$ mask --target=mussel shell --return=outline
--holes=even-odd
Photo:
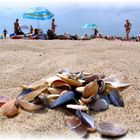
[[[85,98],[89,98],[87,97],[94,96],[98,91],[98,86],[97,81],[92,81],[94,82],[91,82],[85,86],[83,94],[84,99]]]
[[[45,84],[45,86],[39,87],[38,89],[34,90],[31,92],[30,92],[23,97],[23,100],[26,101],[30,101],[34,100],[34,98],[41,94],[43,92],[48,92],[48,88]]]
[[[0,107],[7,102],[11,101],[12,99],[10,97],[6,96],[0,96]]]
[[[76,86],[74,87],[82,86],[82,83],[77,80],[69,78],[67,75],[61,74],[57,74],[60,78],[67,82],[70,86]]]
[[[80,119],[81,122],[89,128],[94,128],[95,126],[94,127],[94,122],[93,118],[86,113],[82,112],[81,110],[77,110],[76,112],[76,116]]]
[[[48,93],[51,94],[61,94],[61,92],[65,91],[62,89],[60,89],[48,87]]]
[[[99,94],[101,99],[102,99],[106,100],[108,104],[111,104],[111,102],[108,95]]]
[[[111,103],[112,104],[115,106],[124,107],[124,103],[123,100],[119,94],[120,93],[116,90],[111,90],[113,91],[109,92],[108,96]]]
[[[98,92],[101,93],[105,90],[105,84],[103,80],[98,80],[97,82],[99,86]]]
[[[98,111],[96,112],[101,111],[108,109],[109,107],[109,105],[106,100],[102,99],[100,99],[96,101],[90,104],[89,103],[89,108],[95,110],[93,111]]]
[[[1,106],[0,111],[1,109],[2,114],[8,117],[12,117],[16,116],[19,112],[19,106],[15,104],[15,100],[12,100],[8,102]]]
[[[15,98],[21,98],[25,96],[27,94],[33,91],[30,87],[29,89],[22,89],[21,93]]]
[[[74,92],[73,91],[70,91],[66,92],[61,95],[54,101],[49,105],[49,108],[52,109],[62,105],[69,102],[70,101],[75,100],[76,96]]]
[[[28,85],[22,85],[20,86],[24,89],[30,89],[34,90],[39,88],[41,86],[47,85],[46,86],[48,85],[47,79],[43,78],[45,79],[40,79],[40,80],[35,82]]]
[[[101,135],[113,137],[121,136],[125,135],[128,131],[128,129],[124,128],[122,128],[124,127],[117,124],[107,122],[103,122],[101,123],[97,126],[97,130]]]
[[[78,118],[74,117],[69,118],[71,117],[65,119],[65,125],[71,130],[75,132],[82,137],[85,137],[87,134],[87,127],[83,124],[81,122]]]

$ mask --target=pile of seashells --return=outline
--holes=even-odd
[[[124,107],[124,103],[122,98],[119,93],[121,91],[132,84],[130,83],[122,82],[114,75],[107,77],[103,75],[95,75],[91,73],[81,72],[76,72],[74,73],[67,70],[62,70],[56,74],[56,76],[48,78],[44,78],[29,85],[22,85],[22,90],[20,94],[13,100],[9,97],[5,96],[0,96],[0,112],[4,115],[8,117],[14,117],[20,112],[20,108],[29,111],[33,111],[38,110],[43,108],[54,109],[58,107],[63,106],[74,111],[76,117],[69,117],[65,118],[65,125],[71,130],[75,132],[82,137],[87,137],[88,132],[92,133],[96,131],[105,136],[109,136],[113,137],[125,135],[128,131],[128,129],[121,126],[117,124],[106,122],[102,122],[96,127],[95,127],[93,119],[88,113],[90,111],[95,111],[97,112],[109,109],[109,104],[120,107]]]

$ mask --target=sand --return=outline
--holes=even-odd
[[[129,82],[132,82],[133,84],[125,90],[121,92],[121,94],[124,100],[125,106],[124,108],[116,107],[110,105],[109,109],[103,112],[95,113],[91,113],[97,126],[100,121],[111,121],[120,123],[124,125],[129,128],[129,134],[136,135],[140,133],[140,43],[136,42],[132,42],[126,41],[123,42],[118,40],[112,41],[101,39],[97,39],[86,41],[57,40],[48,41],[34,40],[13,40],[7,39],[5,40],[0,40],[0,95],[7,95],[14,98],[19,94],[21,90],[20,85],[24,84],[28,84],[40,79],[40,78],[53,76],[59,71],[63,69],[67,69],[74,72],[83,70],[87,72],[91,72],[97,74],[104,74],[107,76],[114,74],[118,75],[121,78],[127,77]],[[78,135],[67,129],[64,125],[64,117],[73,115],[71,112],[62,107],[59,108],[52,110],[45,110],[37,112],[29,112],[22,110],[19,115],[13,118],[9,119],[3,116],[0,116],[0,133],[3,135],[22,135],[26,136],[28,135],[40,137],[43,136],[48,136],[53,137],[57,136],[71,138]],[[90,134],[90,138],[91,138],[99,134]]]

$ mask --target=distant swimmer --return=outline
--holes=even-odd
[[[132,25],[129,21],[128,18],[125,22],[124,26],[125,28],[126,36],[126,40],[129,40],[129,34],[131,30]]]

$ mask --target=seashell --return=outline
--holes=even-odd
[[[38,89],[34,90],[31,92],[30,92],[23,97],[24,102],[25,101],[29,101],[34,100],[35,96],[36,97],[43,92],[48,92],[48,91],[47,87],[48,88],[45,84],[45,86],[39,87]]]
[[[100,123],[97,127],[97,130],[100,134],[105,136],[116,137],[125,135],[128,131],[128,129],[123,127],[123,126],[116,124],[108,122],[104,122]]]
[[[95,101],[100,99],[100,96],[97,94],[93,96],[88,97],[90,98],[85,98],[81,97],[81,100],[86,104],[90,103],[91,101]]]
[[[56,88],[66,90],[71,90],[71,86],[68,84],[66,83],[68,82],[64,82],[66,81],[59,79],[61,80],[56,80],[52,82],[51,86],[52,88]]]
[[[85,86],[80,86],[82,87],[77,87],[76,90],[77,92],[81,93],[85,92],[84,91]]]
[[[88,76],[85,75],[83,79],[84,79],[86,83],[89,83],[95,80],[100,80],[106,76],[102,75],[97,75],[91,74],[93,75],[86,75]]]
[[[57,80],[63,80],[61,78],[57,76],[55,76],[47,78],[46,82],[47,81],[48,82],[48,86],[50,86],[51,88],[52,83]]]
[[[75,100],[76,96],[74,92],[73,91],[70,91],[66,92],[61,95],[54,101],[49,105],[49,108],[52,109],[62,105],[69,102],[70,101]]]
[[[12,100],[8,102],[3,105],[2,105],[0,109],[2,114],[8,117],[12,117],[16,116],[19,112],[19,108],[18,104],[15,103],[15,100]]]
[[[87,135],[87,127],[83,124],[81,122],[77,117],[68,117],[70,118],[66,118],[65,121],[65,125],[71,130],[75,132],[82,137],[86,137]]]
[[[54,88],[48,87],[48,92],[51,94],[59,94],[63,92],[65,90]]]
[[[102,80],[106,83],[110,84],[112,87],[117,88],[124,88],[129,86],[133,83],[130,83],[120,82],[115,75],[112,75],[103,79]]]
[[[82,112],[81,110],[77,110],[76,113],[76,115],[80,120],[83,124],[89,128],[95,128],[94,123],[94,122],[93,118],[86,113]]]
[[[20,100],[22,99],[17,99],[17,101],[20,106],[21,107],[26,110],[29,111],[33,111],[38,110],[42,108],[44,107],[41,105],[36,105],[33,103],[29,103],[28,101]]]
[[[69,104],[65,106],[68,108],[78,110],[88,111],[89,110],[87,106],[83,105],[77,105],[73,104]]]
[[[36,105],[42,105],[44,107],[48,107],[49,103],[48,96],[47,98],[46,94],[41,93],[39,96],[35,97],[34,102],[32,102]]]
[[[50,94],[52,95],[48,95],[47,98],[50,99],[54,99],[59,97],[61,95],[59,94]]]
[[[109,95],[106,95],[100,94],[100,98],[106,100],[108,104],[111,104],[111,102],[108,96]]]
[[[40,80],[35,82],[28,85],[22,85],[20,86],[24,89],[30,89],[34,90],[42,86],[46,85],[47,87],[48,84],[47,79],[44,78],[40,79]]]
[[[117,106],[124,107],[124,103],[123,100],[119,94],[120,93],[116,90],[111,90],[113,91],[109,92],[108,96],[111,103],[112,104],[115,106]]]
[[[98,80],[97,82],[99,87],[98,90],[99,93],[102,93],[105,89],[105,84],[103,80]]]
[[[22,89],[21,93],[15,98],[22,98],[23,97],[30,92],[34,91],[30,88],[28,89]]]
[[[70,86],[74,86],[79,87],[77,86],[82,86],[82,83],[77,80],[69,78],[67,75],[61,74],[57,74],[60,78],[67,82]]]
[[[102,99],[100,99],[96,101],[90,104],[89,103],[90,109],[94,109],[93,110],[98,112],[99,111],[105,110],[109,108],[109,105],[106,100]]]
[[[87,97],[94,96],[98,91],[98,86],[97,81],[92,81],[94,82],[91,82],[85,86],[83,94],[84,99],[85,98],[89,98]]]
[[[0,107],[4,104],[12,100],[10,97],[6,96],[0,96]]]

